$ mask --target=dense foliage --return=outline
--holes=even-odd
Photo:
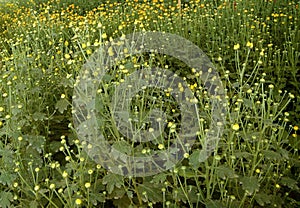
[[[299,125],[300,119],[300,62],[299,1],[246,0],[226,1],[206,0],[182,1],[179,8],[176,1],[115,1],[51,0],[33,0],[29,1],[7,1],[0,3],[0,175],[0,207],[191,207],[299,207],[300,155]],[[225,129],[215,153],[202,163],[198,163],[200,140],[195,146],[175,168],[150,177],[125,177],[111,173],[88,157],[83,148],[87,143],[78,139],[72,120],[72,96],[76,78],[87,59],[105,42],[135,31],[163,31],[179,35],[191,41],[204,51],[216,66],[226,90],[226,97],[228,102]],[[107,89],[113,88],[135,69],[146,66],[159,65],[175,72],[186,79],[189,87],[199,99],[199,105],[204,109],[199,120],[203,127],[199,134],[199,139],[204,135],[211,115],[209,96],[191,69],[181,62],[168,56],[143,54],[131,56],[116,66],[107,83]],[[146,154],[149,149],[162,149],[164,144],[158,143],[135,147],[115,138],[120,151]],[[161,95],[165,111],[172,111],[175,105],[173,101],[163,102],[166,96]],[[113,127],[107,124],[104,130],[108,137],[115,136],[109,132]],[[151,100],[151,93],[146,94],[145,100]],[[137,100],[135,105],[144,105]]]

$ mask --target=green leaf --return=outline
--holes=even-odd
[[[199,198],[197,194],[198,192],[198,188],[194,186],[190,185],[189,185],[186,192],[181,188],[180,188],[173,190],[177,193],[173,193],[173,196],[177,198],[176,199],[177,201],[181,201],[185,203],[192,202],[190,203],[195,203],[199,201]]]
[[[299,190],[299,187],[297,185],[297,181],[291,178],[287,177],[282,177],[280,181],[280,183],[284,185],[289,187],[290,188],[294,190]]]
[[[133,197],[133,193],[134,192],[130,191],[125,192],[127,193],[128,198],[132,199]]]
[[[114,142],[113,147],[114,148],[119,151],[119,152],[124,153],[128,155],[131,155],[132,149],[131,145],[129,144],[125,141],[121,141],[123,140]]]
[[[189,159],[189,163],[193,168],[193,169],[197,170],[200,166],[199,158],[200,156],[200,150],[196,150],[190,155]]]
[[[16,175],[6,171],[2,171],[1,169],[0,182],[1,183],[4,185],[11,185],[13,181],[17,178]]]
[[[233,169],[225,165],[220,165],[222,166],[216,167],[216,173],[219,178],[224,178],[222,179],[229,178],[236,178],[239,176],[237,175],[236,175]]]
[[[11,192],[7,192],[3,191],[1,192],[0,193],[0,207],[4,208],[8,208],[12,206],[11,205],[10,201],[14,200],[13,199],[13,194]]]
[[[39,112],[35,112],[32,116],[33,120],[36,121],[41,121],[45,119],[46,117],[44,113]]]
[[[131,203],[130,199],[126,196],[122,197],[121,199],[117,199],[113,201],[114,207],[121,208],[127,207],[129,208],[131,204]]]
[[[13,163],[14,157],[14,152],[8,148],[10,147],[8,146],[4,146],[6,147],[0,147],[0,154],[1,158],[0,159],[1,163],[5,164],[4,165],[4,167],[9,167],[13,164],[15,163]]]
[[[284,149],[280,148],[279,150],[278,148],[278,151],[282,156],[283,157],[288,160],[289,158],[289,151],[288,151]]]
[[[245,107],[250,108],[252,109],[253,107],[253,102],[249,99],[244,98],[243,101],[243,102],[245,106]]]
[[[163,199],[163,195],[161,190],[163,186],[163,184],[153,184],[148,182],[144,182],[146,183],[140,184],[138,185],[137,189],[140,195],[142,196],[145,191],[146,193],[147,198],[143,199],[146,201],[147,199],[152,202],[154,203],[157,202],[161,202]]]
[[[165,182],[167,177],[167,174],[165,173],[160,173],[158,174],[153,176],[153,180],[152,178],[151,183],[156,183],[156,184]]]
[[[116,199],[120,199],[126,194],[126,190],[122,187],[123,188],[114,188],[113,192],[110,194],[110,197]]]
[[[36,201],[31,201],[29,205],[30,207],[31,208],[38,208],[39,206],[38,202]]]
[[[189,160],[189,164],[192,166],[194,170],[198,170],[198,168],[199,168],[202,161],[205,161],[206,157],[205,151],[197,150],[196,150],[190,155]]]
[[[115,173],[110,173],[108,174],[107,175],[103,177],[103,179],[102,183],[107,186],[106,187],[106,188],[109,194],[113,193],[114,187],[120,188],[124,183],[123,178],[121,175],[113,174]]]
[[[236,151],[236,153],[235,151],[233,155],[237,157],[237,158],[241,158],[250,159],[254,156],[248,152],[246,152]]]
[[[68,109],[67,108],[69,105],[69,101],[68,103],[67,99],[61,99],[56,103],[55,108],[58,109],[58,110],[62,115],[64,111]]]
[[[103,81],[107,83],[111,82],[112,78],[112,76],[106,73],[102,78],[102,82]]]
[[[206,204],[206,208],[226,208],[226,207],[222,202],[218,200],[213,200],[215,201],[210,201],[207,203]]]
[[[40,153],[41,153],[44,148],[45,142],[46,140],[44,136],[28,135],[24,135],[23,138],[29,143],[28,147],[31,147],[36,150]]]
[[[262,150],[263,155],[268,159],[275,160],[281,160],[282,158],[281,154],[278,153],[274,151],[270,150]]]
[[[261,193],[257,193],[254,198],[256,201],[260,206],[265,206],[263,205],[271,203],[271,196],[267,195],[269,194]]]
[[[59,152],[59,149],[62,145],[60,141],[51,141],[50,145],[49,146],[50,152],[53,153]]]
[[[193,203],[195,203],[199,201],[199,197],[197,196],[198,190],[199,189],[195,186],[193,186],[189,185],[188,188],[187,194],[190,202]]]
[[[260,185],[258,180],[255,176],[247,177],[246,176],[241,178],[240,179],[241,184],[242,182],[242,186],[243,190],[244,190],[250,194],[253,194],[254,192],[259,190]]]
[[[37,149],[32,146],[28,146],[26,149],[22,150],[22,152],[21,156],[24,162],[27,163],[31,161],[33,161],[33,166],[40,167],[43,165],[43,160],[40,153]]]
[[[195,171],[190,167],[186,167],[184,170],[181,168],[179,168],[178,175],[186,178],[194,178],[196,175]]]
[[[105,202],[105,195],[102,193],[97,193],[91,192],[89,196],[90,197],[90,201],[94,204],[97,204],[97,202],[103,202],[101,203]]]

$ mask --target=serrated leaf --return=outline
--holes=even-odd
[[[235,88],[239,88],[240,87],[240,83],[238,82],[236,82],[232,84],[232,87]]]
[[[31,147],[36,150],[40,153],[41,153],[44,147],[45,143],[46,140],[44,136],[28,135],[24,135],[26,136],[23,136],[25,140],[29,142],[28,148],[29,147]]]
[[[163,195],[161,191],[161,189],[163,186],[163,184],[154,184],[148,182],[141,184],[138,185],[137,189],[141,196],[145,191],[146,193],[147,198],[144,199],[147,200],[148,200],[154,203],[157,202],[161,202],[163,199]]]
[[[131,191],[127,191],[126,193],[128,197],[128,198],[132,199],[133,197],[133,192]]]
[[[250,194],[253,194],[254,192],[259,190],[260,185],[258,180],[255,176],[247,177],[246,176],[241,178],[240,179],[241,184],[242,182],[242,186],[243,190],[244,190]]]
[[[289,158],[289,151],[288,151],[284,149],[280,148],[279,150],[278,148],[278,151],[282,156],[283,157],[288,160]]]
[[[181,188],[176,188],[174,189],[173,190],[173,196],[176,196],[176,200],[181,201],[185,203],[186,203],[186,199],[187,201],[185,194],[182,190]]]
[[[248,152],[246,152],[236,151],[235,153],[234,151],[234,156],[237,156],[235,157],[240,158],[250,159],[252,159],[250,158],[254,156]]]
[[[201,162],[205,161],[207,156],[205,151],[197,150],[196,150],[190,155],[189,160],[189,164],[194,168],[192,169],[197,170],[200,166]]]
[[[106,73],[102,78],[103,81],[106,82],[106,83],[111,81],[112,80],[112,76]]]
[[[4,165],[5,167],[9,166],[13,164],[14,154],[14,152],[12,150],[8,149],[10,147],[6,146],[3,149],[1,146],[0,150],[0,154],[2,158],[0,158],[0,160]]]
[[[233,169],[225,165],[221,165],[221,166],[216,167],[216,173],[219,178],[224,178],[222,179],[229,178],[234,178],[238,177],[235,173]]]
[[[190,167],[186,167],[184,170],[181,168],[179,169],[178,174],[180,176],[187,178],[194,178],[196,175],[195,171],[191,168]]]
[[[167,174],[165,173],[160,173],[158,174],[153,176],[152,181],[151,179],[151,183],[157,183],[155,184],[161,183],[165,181],[167,177]]]
[[[129,144],[125,141],[121,141],[123,140],[114,142],[113,147],[114,148],[119,151],[119,152],[124,153],[128,155],[131,155],[132,149],[131,145]]]
[[[2,183],[4,185],[11,185],[14,180],[16,179],[16,175],[6,171],[1,171],[0,179],[0,183]]]
[[[121,175],[113,174],[115,173],[110,173],[108,174],[107,175],[103,177],[103,179],[102,183],[105,185],[106,185],[107,190],[110,195],[113,192],[114,188],[115,187],[119,188],[124,184],[123,177]]]
[[[299,187],[297,185],[297,181],[291,178],[287,177],[282,177],[280,181],[281,183],[282,184],[289,187],[290,188],[294,190],[299,190]]]
[[[254,198],[256,201],[260,206],[265,206],[263,205],[267,204],[271,203],[271,196],[268,195],[264,193],[257,193]]]
[[[114,188],[113,192],[110,194],[110,198],[111,197],[115,199],[120,199],[125,195],[126,191],[124,188]]]
[[[193,169],[197,170],[200,166],[199,158],[200,156],[200,150],[196,150],[190,155],[189,159],[189,163],[193,168]]]
[[[243,102],[245,106],[245,107],[250,108],[252,109],[253,107],[253,102],[250,100],[245,98],[244,97]]]
[[[22,152],[22,160],[23,158],[24,162],[29,163],[27,162],[33,161],[33,165],[37,167],[41,167],[43,163],[43,161],[41,157],[40,153],[37,149],[32,147],[33,146],[27,146],[27,148],[23,151]]]
[[[41,121],[45,119],[46,117],[44,113],[39,112],[35,112],[32,116],[32,119],[35,121]]]
[[[269,159],[276,160],[281,160],[282,158],[281,154],[278,153],[274,151],[270,150],[262,150],[263,155],[267,158]]]
[[[58,110],[62,115],[64,111],[67,110],[68,105],[69,107],[69,102],[65,99],[61,99],[56,103],[55,108],[58,109]]]
[[[31,208],[38,208],[39,206],[38,202],[36,201],[31,201],[29,205],[30,207]]]
[[[11,192],[7,192],[4,191],[0,192],[0,207],[4,208],[8,208],[11,207],[11,203],[10,203],[13,199],[13,194]]]
[[[51,153],[55,153],[59,151],[59,149],[62,145],[60,141],[51,141],[50,145],[49,146],[50,151]]]
[[[173,195],[175,195],[177,200],[186,203],[195,203],[199,201],[199,199],[198,194],[197,196],[198,191],[197,187],[193,186],[189,185],[191,186],[188,186],[187,191],[185,191],[182,189],[181,188],[175,189]]]
[[[89,196],[90,197],[90,201],[94,204],[97,204],[97,202],[103,202],[101,203],[105,202],[105,195],[102,193],[100,193],[96,192],[98,193],[91,192]]]
[[[199,201],[199,198],[197,194],[198,192],[198,188],[195,186],[189,186],[187,192],[188,197],[190,202],[193,203],[195,203]]]

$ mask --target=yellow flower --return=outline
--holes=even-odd
[[[35,191],[38,191],[40,188],[39,184],[38,186],[37,184],[34,188]]]
[[[264,49],[262,49],[260,53],[260,56],[264,56]]]
[[[109,47],[108,50],[108,55],[110,56],[114,56],[113,48],[111,47]]]
[[[236,131],[239,130],[239,124],[233,124],[232,127],[232,129]]]
[[[253,43],[252,43],[248,41],[246,45],[248,47],[252,49],[253,47]]]
[[[234,44],[234,50],[238,50],[240,48],[240,44],[236,44],[235,46]]]
[[[88,188],[92,187],[91,186],[91,183],[87,182],[86,184],[85,182],[85,187]]]
[[[66,54],[63,56],[67,59],[70,59],[72,57],[68,54]]]
[[[293,128],[296,132],[297,130],[298,132],[299,128],[298,126],[294,126]]]
[[[107,38],[107,34],[105,33],[103,33],[102,36],[103,39],[106,39]]]
[[[76,205],[81,205],[82,204],[82,200],[80,199],[76,199],[75,202]]]
[[[65,170],[62,175],[64,179],[65,178],[68,177],[68,174]]]
[[[93,52],[89,49],[87,49],[86,53],[87,51],[87,55],[93,54],[91,53]]]
[[[158,149],[162,150],[163,148],[164,150],[164,145],[163,144],[159,144],[158,147]]]

